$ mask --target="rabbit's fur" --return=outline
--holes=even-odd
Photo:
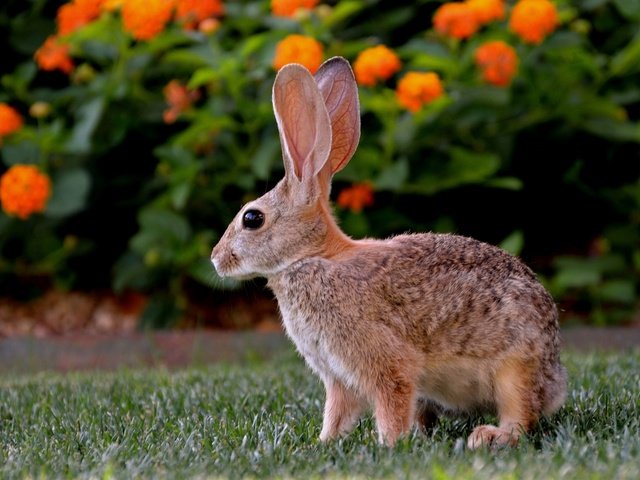
[[[281,69],[273,86],[273,103],[283,148],[285,176],[274,189],[243,207],[212,252],[212,260],[219,275],[246,278],[263,275],[277,297],[286,331],[312,370],[322,378],[327,394],[320,440],[326,441],[350,430],[368,406],[374,411],[380,441],[391,445],[414,424],[429,427],[441,412],[494,412],[499,417],[499,426],[479,425],[467,439],[470,448],[486,445],[512,445],[545,414],[555,412],[564,402],[567,376],[559,358],[558,316],[554,301],[527,266],[497,247],[457,235],[427,233],[397,236],[386,240],[352,240],[339,229],[330,211],[329,196],[331,176],[348,162],[358,144],[360,129],[357,87],[348,61],[337,57],[324,63],[314,78],[303,66],[292,64]],[[265,223],[247,228],[243,219],[248,210],[260,211]]]

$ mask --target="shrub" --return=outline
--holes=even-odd
[[[7,204],[0,216],[0,283],[5,291],[31,292],[33,286],[104,287],[152,291],[158,300],[149,307],[156,316],[177,315],[197,285],[228,288],[234,285],[216,278],[207,256],[241,202],[262,193],[281,176],[279,141],[269,101],[276,64],[296,60],[311,68],[333,54],[350,58],[359,81],[363,119],[363,138],[354,159],[334,182],[339,215],[346,230],[353,235],[386,235],[406,230],[451,230],[499,243],[524,256],[546,279],[554,295],[577,311],[592,311],[596,321],[612,306],[625,315],[637,300],[640,265],[640,164],[638,160],[640,97],[640,10],[619,0],[580,2],[543,0],[439,2],[297,2],[186,0],[77,0],[56,2],[6,2],[0,9],[0,28],[11,42],[3,68],[1,102],[16,113],[19,122],[1,123],[0,174],[7,176],[16,166],[35,165],[51,182],[52,191],[43,214],[15,215]]]

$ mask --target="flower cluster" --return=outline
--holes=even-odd
[[[57,14],[57,20],[58,34],[63,36],[72,33],[90,23],[100,16],[102,12],[102,5],[105,0],[73,0],[59,7]]]
[[[65,43],[56,34],[48,37],[42,46],[35,51],[34,58],[40,69],[47,71],[52,71],[59,70],[66,74],[70,74],[74,68],[74,64],[69,54],[69,45]]]
[[[136,40],[149,40],[155,37],[163,31],[171,18],[174,8],[174,3],[170,0],[125,0],[121,11],[123,26]]]
[[[401,69],[402,65],[400,60],[396,54],[389,48],[383,45],[378,46],[366,49],[361,52],[356,59],[353,66],[356,79],[359,84],[365,86],[373,86],[379,81],[387,80]]]
[[[224,11],[224,6],[221,0],[210,0],[206,1],[200,0],[179,0],[176,5],[176,10],[175,17],[178,23],[180,23],[187,29],[194,29],[205,22],[213,18],[223,15]]]
[[[559,21],[557,11],[554,4],[549,0],[520,0],[514,7],[512,11],[509,23],[510,29],[526,43],[537,44],[541,43],[547,35],[551,33],[557,28]]]
[[[170,21],[174,20],[186,29],[192,29],[202,26],[202,31],[211,32],[218,28],[214,20],[225,12],[222,0],[72,0],[58,8],[57,16],[57,32],[48,38],[37,51],[34,57],[40,69],[49,71],[58,70],[68,74],[73,70],[74,66],[69,54],[69,48],[64,38],[97,19],[105,12],[120,12],[124,29],[135,39],[141,41],[150,40],[162,32]]]
[[[484,80],[489,83],[494,85],[503,87],[510,84],[517,71],[518,58],[515,49],[503,41],[496,40],[487,42],[476,49],[474,58],[476,63],[480,69]]]
[[[433,19],[434,28],[442,35],[462,40],[471,37],[483,26],[495,21],[503,20],[507,16],[504,0],[467,0],[462,2],[445,3],[436,10]],[[539,45],[559,25],[557,9],[551,0],[519,0],[510,11],[509,29],[519,37],[522,42]],[[496,40],[487,42],[476,49],[474,59],[481,72],[483,80],[490,84],[501,87],[508,86],[517,72],[518,57],[515,49],[505,42]]]
[[[433,72],[409,72],[399,80],[396,91],[399,103],[412,112],[417,112],[423,105],[427,104],[440,97],[444,94],[444,89],[439,76]]]
[[[314,8],[318,4],[318,0],[271,0],[271,10],[274,16],[290,17],[294,17],[299,10],[304,9],[309,10]]]
[[[48,200],[51,194],[51,183],[49,177],[33,165],[23,165],[19,164],[11,167],[0,178],[0,203],[6,214],[14,216],[24,220],[33,214],[44,211]]]
[[[283,66],[289,63],[298,63],[306,67],[312,74],[318,69],[322,62],[324,53],[322,44],[313,38],[303,35],[293,34],[286,37],[277,44],[274,58],[272,64],[277,71]]]
[[[22,116],[13,108],[5,103],[0,103],[0,140],[4,137],[16,132],[22,128],[23,122]]]
[[[388,80],[401,69],[402,63],[394,51],[383,45],[365,49],[358,55],[353,65],[356,81],[362,86],[374,86],[379,82]],[[413,113],[417,112],[422,106],[431,102],[445,93],[439,76],[433,72],[408,72],[397,84],[396,93],[399,103]]]
[[[172,80],[167,84],[163,90],[164,95],[169,107],[163,114],[163,118],[166,124],[174,123],[182,112],[189,109],[195,101],[199,99],[200,93],[196,90],[189,90],[187,87],[176,80]]]
[[[341,191],[337,199],[337,204],[342,208],[348,209],[355,213],[359,213],[366,207],[373,206],[374,196],[372,185],[366,182],[358,183],[346,188]]]
[[[463,2],[446,3],[439,7],[435,13],[433,19],[433,23],[435,28],[439,33],[459,39],[469,38],[479,30],[482,26],[497,20],[502,20],[505,15],[505,8],[503,0],[467,0]]]
[[[485,25],[495,21],[503,20],[506,15],[505,0],[466,0],[462,2],[452,2],[441,5],[436,11],[433,18],[434,27],[440,34],[461,40],[469,38]],[[512,9],[509,21],[509,27],[524,43],[538,44],[548,35],[554,31],[558,24],[558,17],[556,8],[551,0],[519,0]]]

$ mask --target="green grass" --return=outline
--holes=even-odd
[[[555,417],[544,421],[518,448],[494,452],[466,452],[464,440],[477,420],[443,420],[431,435],[413,434],[391,449],[376,445],[372,418],[366,417],[349,437],[326,445],[318,443],[323,399],[322,386],[293,354],[275,361],[241,366],[218,366],[174,372],[158,370],[110,373],[46,374],[0,377],[0,478],[46,477],[88,477],[97,478],[160,477],[329,477],[458,478],[571,478],[640,479],[640,353],[614,355],[565,355],[571,379],[568,403]]]

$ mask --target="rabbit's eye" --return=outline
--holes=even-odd
[[[260,228],[264,223],[264,215],[260,210],[248,210],[244,213],[243,218],[243,227],[248,229],[252,229],[252,230]]]

